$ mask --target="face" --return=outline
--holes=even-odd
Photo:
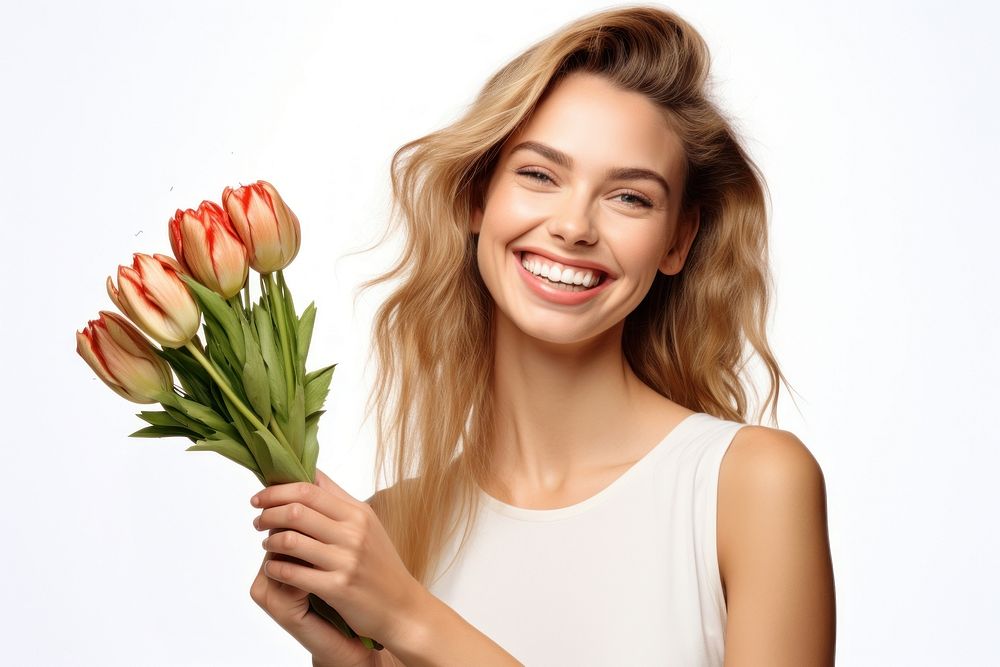
[[[553,343],[583,342],[613,330],[644,298],[658,270],[667,275],[679,273],[698,226],[697,214],[680,219],[680,198],[684,183],[684,156],[680,142],[653,103],[640,94],[618,90],[596,75],[573,73],[555,85],[524,127],[504,143],[487,189],[484,207],[474,211],[470,229],[478,235],[477,257],[480,273],[496,304],[497,315],[527,335]]]

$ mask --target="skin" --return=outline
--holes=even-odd
[[[520,131],[505,142],[487,188],[484,207],[473,212],[469,230],[478,235],[477,258],[481,274],[494,300],[496,323],[496,476],[483,487],[487,493],[519,507],[546,509],[578,503],[603,489],[643,456],[692,411],[661,396],[636,378],[620,350],[624,317],[642,300],[658,271],[670,275],[680,272],[699,225],[697,210],[682,214],[680,198],[685,179],[682,146],[653,104],[640,94],[618,90],[596,75],[576,73],[559,82]],[[760,426],[745,426],[736,434],[720,467],[717,532],[719,566],[727,603],[726,666],[833,665],[835,631],[834,585],[827,531],[823,473],[805,446],[792,433]],[[305,497],[307,485],[282,485],[260,492],[264,509],[258,529],[291,529],[321,536],[294,549],[272,541],[266,549],[325,564],[319,571],[290,563],[257,577],[258,603],[272,592],[277,602],[261,605],[309,649],[347,651],[339,637],[305,622],[304,595],[275,588],[275,581],[320,593],[361,633],[380,638],[386,646],[415,657],[406,664],[436,664],[412,647],[469,646],[467,655],[489,656],[479,664],[517,664],[486,637],[434,605],[436,599],[408,574],[373,513],[323,476],[318,493]],[[596,261],[608,268],[613,278],[604,291],[582,305],[553,304],[530,290],[520,274],[514,249],[526,245],[572,259]],[[668,189],[653,179],[623,180],[606,177],[614,167],[637,167],[660,174]],[[403,635],[407,618],[433,618],[418,640]],[[561,151],[573,164],[560,164],[545,150],[513,149],[526,140]],[[338,564],[348,563],[350,577],[337,577]],[[377,659],[393,665],[389,649]],[[362,653],[345,653],[345,663]]]
[[[692,412],[666,399],[641,382],[626,363],[620,346],[624,319],[643,299],[658,271],[671,275],[680,271],[697,229],[697,215],[680,218],[680,196],[684,173],[683,148],[656,108],[639,94],[619,91],[594,75],[574,74],[556,86],[525,127],[506,142],[486,192],[485,207],[474,212],[471,231],[479,234],[477,255],[480,272],[495,301],[497,363],[495,368],[497,407],[496,475],[512,488],[505,502],[531,508],[560,507],[588,497],[649,451],[673,425]],[[584,304],[569,306],[547,302],[528,289],[518,271],[519,260],[512,250],[527,245],[570,259],[593,260],[608,268],[615,279],[603,292]],[[605,172],[612,167],[639,167],[662,174],[671,192],[652,180],[607,180]],[[512,150],[523,141],[535,141],[571,156],[572,168],[562,166],[533,150]],[[641,196],[652,206],[637,206]],[[545,179],[525,172],[542,171]]]

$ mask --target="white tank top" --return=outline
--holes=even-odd
[[[655,447],[606,488],[580,503],[556,509],[527,509],[508,505],[479,490],[482,506],[479,519],[460,558],[448,569],[464,527],[459,527],[446,548],[428,590],[528,667],[644,666],[715,667],[723,665],[726,611],[717,558],[716,531],[718,474],[722,459],[741,423],[697,412],[680,421]]]

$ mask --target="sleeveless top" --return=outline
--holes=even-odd
[[[721,461],[737,431],[745,424],[693,412],[676,425],[656,446],[602,491],[581,502],[557,509],[528,509],[509,505],[479,490],[480,514],[461,556],[449,567],[465,527],[460,525],[446,545],[428,590],[528,667],[647,666],[722,667],[727,614],[717,557],[716,531],[718,475]]]

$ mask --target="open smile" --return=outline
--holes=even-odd
[[[578,305],[595,297],[614,281],[607,272],[597,268],[578,266],[556,262],[544,256],[527,251],[515,251],[513,255],[516,262],[518,271],[528,286],[533,292],[547,301],[563,305]]]

